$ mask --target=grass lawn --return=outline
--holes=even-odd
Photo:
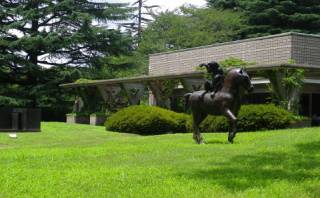
[[[320,197],[320,128],[286,130],[255,133],[239,133],[233,145],[227,143],[227,134],[204,134],[207,145],[197,145],[192,141],[191,134],[183,134],[152,136],[141,136],[106,132],[104,127],[96,127],[81,125],[68,125],[61,123],[43,123],[42,133],[34,133],[18,134],[18,139],[10,139],[7,134],[0,134],[0,197],[144,197],[290,197]]]

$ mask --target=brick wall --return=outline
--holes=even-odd
[[[319,65],[320,68],[320,36],[315,36],[300,34],[293,34],[292,37],[292,59],[296,61],[296,63],[306,64],[313,65]]]
[[[253,62],[257,64],[285,63],[292,59],[296,60],[296,63],[319,64],[320,66],[320,36],[309,35],[294,33],[287,33],[283,34],[269,36],[236,41],[188,49],[150,55],[149,72],[150,75],[170,74],[185,72],[192,72],[196,66],[202,63],[206,63],[213,60],[220,61],[230,57],[239,58],[249,62]]]

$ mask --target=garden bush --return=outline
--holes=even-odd
[[[187,132],[187,125],[190,116],[180,113],[176,113],[172,111],[164,109],[158,107],[150,106],[138,105],[140,106],[132,106],[121,110],[114,114],[106,121],[105,125],[107,130],[114,131],[130,133],[134,133],[144,135],[163,134],[167,133],[182,132]]]
[[[105,124],[107,130],[145,135],[149,135],[171,133],[180,132],[178,133],[191,132],[192,130],[192,123],[191,118],[188,114],[178,113],[157,107],[140,105],[141,106],[133,106],[123,109],[109,117]],[[252,131],[288,128],[296,119],[293,114],[283,109],[272,104],[268,104],[266,105],[242,105],[238,117],[238,131]],[[228,131],[228,120],[223,116],[209,116],[200,124],[200,130],[204,132],[221,132]]]
[[[266,105],[242,105],[238,117],[238,131],[252,131],[265,130],[280,129],[289,127],[295,120],[295,118],[293,114],[283,109],[272,104],[268,104]],[[228,123],[226,118],[222,116],[208,116],[202,123],[200,126],[201,131],[214,132],[218,132],[228,131]]]

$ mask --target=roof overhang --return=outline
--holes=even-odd
[[[60,85],[61,87],[68,88],[87,87],[89,86],[108,85],[112,85],[124,83],[139,83],[151,81],[162,80],[178,79],[189,78],[197,78],[202,79],[204,75],[204,73],[200,71],[195,71],[195,72],[171,74],[165,75],[159,75],[141,76],[125,78],[121,78],[104,80],[94,80],[90,82],[78,83],[74,83],[64,84]]]
[[[125,83],[145,83],[149,81],[163,80],[178,79],[190,78],[197,79],[202,79],[204,76],[204,72],[198,71],[183,73],[178,73],[158,75],[149,75],[133,77],[126,78],[122,78],[103,80],[94,80],[89,82],[64,84],[60,85],[61,87],[68,88],[86,87],[102,85],[115,85]],[[286,68],[297,69],[302,69],[310,71],[315,71],[320,72],[320,66],[303,64],[299,64],[277,63],[272,64],[268,64],[254,65],[245,67],[245,69],[249,74],[251,76],[257,76],[262,71],[266,71],[276,69]],[[310,79],[309,78],[308,82],[306,78],[305,83],[320,84],[320,80]],[[261,79],[257,81],[256,80],[256,84],[267,84],[266,80]]]
[[[252,84],[254,85],[269,84],[270,84],[270,80],[261,78],[262,79],[252,79]],[[303,83],[308,84],[320,84],[320,79],[309,79],[307,78],[303,80]]]
[[[296,69],[313,70],[320,71],[320,66],[304,64],[298,64],[278,63],[275,63],[271,64],[265,64],[248,66],[245,68],[247,72],[251,74],[255,74],[258,72],[262,71],[266,71],[276,69],[283,69],[287,68]]]

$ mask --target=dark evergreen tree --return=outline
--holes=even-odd
[[[238,4],[238,0],[207,0],[207,2],[210,7],[226,9],[233,9],[237,8]]]
[[[136,39],[136,44],[140,44],[139,43],[143,29],[143,27],[150,23],[152,20],[156,15],[154,11],[154,8],[159,8],[159,6],[157,5],[147,5],[147,0],[135,0],[137,1],[133,2],[131,6],[132,10],[136,11],[136,12],[132,14],[131,18],[132,22],[128,23],[124,23],[123,26],[130,30],[134,35]]]
[[[25,102],[12,103],[18,105],[29,105],[36,106],[43,103],[39,101],[39,94],[51,95],[45,91],[53,88],[48,85],[57,86],[58,83],[65,82],[73,79],[66,76],[64,72],[71,73],[78,73],[73,69],[59,69],[59,67],[91,67],[98,68],[107,57],[116,56],[127,53],[131,50],[131,43],[129,37],[125,35],[118,30],[113,29],[109,29],[99,24],[119,20],[125,20],[128,16],[128,10],[125,4],[120,4],[82,0],[1,0],[0,5],[0,94],[8,102],[11,98],[11,102],[19,98]]]
[[[262,0],[208,0],[208,5],[212,7],[226,9],[235,9],[241,12],[244,12],[247,17],[248,28],[243,31],[244,37],[249,37],[265,35],[291,31],[310,33],[320,33],[320,1],[316,0],[305,1],[301,0],[268,0],[270,1]]]

